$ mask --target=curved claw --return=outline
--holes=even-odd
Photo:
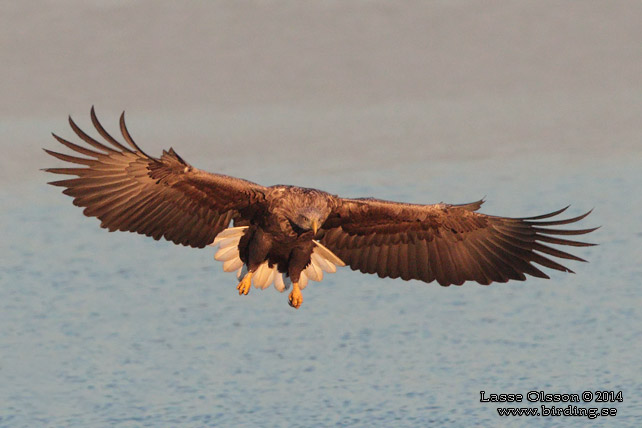
[[[248,272],[239,283],[236,288],[239,292],[239,295],[246,295],[248,294],[251,287],[251,284],[252,272]]]
[[[300,307],[303,302],[303,298],[298,282],[294,282],[293,284],[293,288],[289,295],[289,305],[294,308],[297,309]]]

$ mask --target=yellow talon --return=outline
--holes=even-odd
[[[293,284],[293,288],[289,295],[289,305],[294,308],[297,309],[300,307],[303,302],[303,299],[301,291],[298,282],[294,282]]]
[[[239,295],[246,295],[248,294],[251,287],[251,284],[252,272],[247,272],[245,276],[243,278],[239,283],[237,287],[237,290],[239,290]]]

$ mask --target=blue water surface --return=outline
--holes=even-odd
[[[488,195],[483,213],[516,216],[541,214],[573,202],[569,217],[594,208],[581,227],[603,226],[585,238],[601,245],[572,250],[591,263],[568,262],[577,275],[549,271],[551,279],[482,286],[474,284],[444,288],[434,284],[384,279],[343,269],[304,290],[305,302],[298,312],[287,305],[287,296],[270,289],[238,297],[235,276],[223,272],[211,249],[194,250],[128,233],[106,233],[54,188],[43,184],[49,178],[42,172],[26,183],[1,189],[0,342],[0,427],[55,426],[79,427],[100,426],[295,426],[401,426],[636,426],[641,415],[642,295],[639,278],[642,271],[642,198],[638,197],[642,173],[638,159],[614,158],[599,162],[543,161],[545,155],[498,159],[436,162],[426,169],[426,162],[397,163],[381,168],[309,172],[301,183],[348,196],[370,196],[420,202],[466,202]],[[479,402],[481,390],[491,393],[622,391],[622,403],[574,403],[582,407],[615,407],[615,418],[557,417],[498,417],[496,404]],[[266,168],[255,173],[267,183],[278,181],[279,172]],[[524,403],[520,407],[539,407],[542,403]]]

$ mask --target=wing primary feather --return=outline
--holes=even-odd
[[[563,251],[539,243],[538,240],[546,241],[546,237],[538,236],[534,234],[526,236],[526,240],[521,239],[505,232],[504,230],[498,229],[499,235],[507,237],[505,239],[510,241],[514,245],[516,245],[529,251],[536,250],[557,257],[585,262],[585,260]],[[578,243],[582,246],[586,246],[585,243]],[[572,243],[576,241],[568,241]],[[569,246],[573,244],[565,244]],[[593,245],[591,243],[587,246]]]
[[[532,222],[527,220],[525,223],[530,225],[545,226],[562,225],[576,222],[582,220],[592,212],[592,210],[576,217],[571,218],[562,220],[540,221]]]
[[[570,269],[539,254],[534,252],[532,255],[533,262],[537,263],[543,266],[560,271],[572,273],[576,273]]]
[[[161,226],[164,226],[167,220],[167,216],[169,216],[173,207],[168,203],[159,203],[160,208],[153,211],[149,213],[149,215],[142,219],[146,224],[150,224],[154,232],[160,232],[164,230]]]
[[[148,155],[135,143],[128,130],[126,126],[125,119],[125,112],[123,111],[120,117],[119,123],[121,132],[126,142],[133,148],[144,156],[150,159],[155,159]]]
[[[513,279],[522,281],[526,279],[523,270],[520,266],[524,260],[514,256],[508,251],[502,247],[494,243],[492,239],[483,240],[483,245],[487,248],[494,254],[501,264],[500,268],[503,273],[507,276],[508,280]]]
[[[72,179],[66,179],[49,182],[47,183],[54,186],[63,187],[70,187],[76,185],[79,180],[84,180],[81,178],[74,178]]]
[[[134,152],[119,142],[107,132],[98,119],[95,112],[94,106],[92,106],[90,111],[91,121],[95,128],[104,139],[108,141],[117,148],[126,152],[134,154]]]
[[[146,203],[148,199],[154,198],[154,194],[148,194],[144,189],[140,189],[132,185],[122,186],[118,191],[113,191],[107,194],[100,194],[92,196],[92,199],[86,199],[82,200],[83,206],[87,206],[88,215],[94,215],[93,210],[98,211],[103,209],[107,210],[106,215],[109,216],[116,215],[121,216],[123,210],[128,208],[135,209],[135,207],[128,207],[132,203],[136,205]]]
[[[541,234],[554,235],[580,235],[589,233],[594,231],[600,228],[599,226],[593,228],[570,230],[560,230],[556,229],[542,228],[533,226],[529,229]]]
[[[139,201],[139,195],[135,195],[123,203],[118,208],[118,213],[117,220],[121,229],[130,230],[138,230],[140,225],[139,221],[150,208],[149,204],[149,200],[145,201]]]
[[[70,116],[69,116],[68,120],[71,128],[77,136],[87,143],[96,148],[104,151],[108,153],[119,153],[111,148],[100,143],[91,137],[79,128]]]
[[[88,156],[97,157],[105,154],[103,153],[96,152],[70,142],[60,137],[54,133],[51,135],[60,143],[73,150],[77,152]]]
[[[544,235],[537,235],[537,240],[540,241],[550,243],[552,244],[565,245],[578,247],[593,246],[597,244],[583,242],[552,237]]]
[[[509,279],[525,280],[526,279],[521,268],[518,266],[525,261],[519,257],[514,255],[503,246],[492,239],[494,237],[490,236],[481,242],[486,248],[494,254],[501,263],[502,269]]]
[[[160,202],[156,199],[154,194],[149,194],[144,197],[141,202],[142,207],[140,208],[136,214],[138,218],[127,226],[133,229],[140,229],[144,231],[152,231],[157,223],[161,223],[164,217],[172,207],[171,204],[164,202]],[[139,212],[144,208],[145,212]]]
[[[511,263],[515,264],[518,269],[523,272],[536,277],[544,278],[544,273],[529,263],[531,252],[526,252],[521,248],[513,246],[512,243],[505,241],[500,236],[495,236],[488,239],[497,247],[500,248],[509,253],[513,256],[510,257]]]
[[[543,266],[551,268],[556,270],[574,273],[573,271],[560,264],[553,261],[533,251],[533,250],[537,248],[530,247],[526,244],[520,243],[514,240],[510,240],[510,244],[514,246],[522,249],[527,251],[528,260],[539,264]],[[505,242],[507,239],[499,235],[496,238],[501,240]],[[545,278],[549,278],[547,275],[539,277]],[[540,271],[542,274],[544,273]]]
[[[488,261],[494,275],[492,278],[493,281],[505,283],[510,279],[506,271],[508,267],[509,272],[511,270],[494,251],[491,250],[483,240],[477,240],[475,243],[480,254]]]
[[[570,206],[571,205],[567,205],[567,206],[555,211],[549,213],[536,216],[528,217],[524,217],[512,219],[510,220],[536,220],[553,217],[567,210]]]
[[[533,250],[539,251],[556,257],[584,262],[586,262],[586,260],[576,256],[560,250],[541,244],[535,241],[532,246]]]
[[[42,170],[51,173],[67,175],[76,175],[80,177],[84,176],[88,171],[92,170],[88,168],[47,168]],[[47,149],[42,149],[45,150]]]
[[[74,201],[74,204],[81,206],[86,206],[85,210],[83,211],[85,215],[98,217],[101,221],[110,220],[108,221],[120,222],[119,218],[122,217],[122,207],[129,203],[134,195],[139,191],[135,188],[121,194],[119,193],[112,194],[110,198],[99,202],[101,203],[86,205],[80,205]]]
[[[527,224],[495,224],[494,227],[502,233],[516,238],[521,240],[530,241],[536,240],[545,235],[563,235],[571,236],[585,234],[597,229],[598,228],[575,230],[560,230],[545,228],[539,228],[531,226]]]
[[[52,151],[47,149],[42,149],[50,155],[64,161],[90,166],[96,165],[97,161],[92,159],[81,158]]]
[[[137,187],[135,183],[130,183],[115,191],[104,193],[96,193],[91,195],[75,198],[73,203],[78,206],[87,206],[85,207],[93,206],[98,207],[113,203],[114,200],[125,196],[130,196],[134,193],[139,191],[138,185]],[[62,192],[71,196],[75,196],[73,192],[74,188],[69,188]]]
[[[160,204],[158,208],[155,208],[153,212],[152,212],[141,220],[141,224],[148,225],[147,231],[150,236],[154,236],[158,240],[163,235],[164,231],[165,222],[165,218],[172,209],[171,204]]]
[[[70,187],[75,187],[79,188],[84,187],[88,188],[91,187],[98,187],[100,186],[118,183],[129,183],[132,181],[124,174],[112,174],[108,175],[103,175],[97,176],[91,175],[87,175],[72,179],[66,181],[70,182]]]
[[[137,219],[140,214],[140,209],[145,209],[146,203],[139,204],[130,196],[118,200],[118,204],[114,206],[109,206],[109,205],[97,208],[93,208],[90,212],[89,208],[84,211],[89,214],[96,216],[104,223],[114,227],[119,230],[136,230],[130,227],[133,222]],[[136,206],[136,210],[132,208]]]
[[[96,182],[87,182],[86,179],[79,178],[73,180],[85,181],[84,182],[68,183],[72,180],[63,180],[63,182],[67,182],[70,188],[69,190],[73,190],[73,196],[88,196],[100,192],[101,194],[108,193],[112,191],[116,191],[123,187],[130,182],[125,179],[115,180],[107,182],[98,181]]]

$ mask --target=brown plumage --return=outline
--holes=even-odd
[[[92,107],[91,114],[92,123],[104,142],[99,142],[81,130],[70,118],[69,123],[76,135],[90,147],[78,145],[54,135],[57,141],[85,157],[77,157],[46,150],[52,156],[75,165],[69,168],[50,168],[45,171],[78,177],[49,183],[65,188],[64,193],[74,198],[74,204],[85,208],[85,215],[99,218],[103,228],[141,233],[158,240],[162,237],[178,244],[201,248],[214,243],[216,237],[233,223],[234,228],[221,235],[215,244],[221,246],[216,259],[226,260],[225,269],[247,272],[238,287],[241,294],[247,294],[254,274],[255,285],[263,288],[273,282],[281,290],[294,283],[289,303],[298,308],[302,301],[300,291],[309,279],[320,280],[323,271],[332,272],[336,265],[348,264],[352,269],[385,277],[435,281],[444,286],[472,281],[484,284],[526,279],[525,274],[543,278],[549,277],[534,264],[561,271],[573,272],[552,258],[585,261],[578,257],[547,245],[588,246],[593,244],[557,237],[586,234],[596,229],[558,229],[550,227],[578,222],[590,213],[563,220],[552,219],[567,208],[535,217],[511,218],[486,215],[477,212],[483,201],[461,205],[442,204],[428,205],[407,204],[373,199],[345,199],[318,190],[289,186],[266,187],[241,179],[201,171],[187,163],[172,148],[157,159],[144,153],[133,140],[126,127],[123,114],[120,119],[120,131],[127,146],[111,136],[99,122]]]

